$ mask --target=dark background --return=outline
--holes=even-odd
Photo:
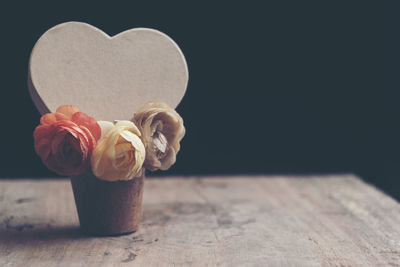
[[[399,199],[400,195],[399,163],[400,158],[399,129],[400,108],[398,104],[400,48],[400,1],[281,1],[264,3],[247,1],[240,4],[219,1],[145,2],[125,1],[91,2],[51,1],[53,2],[4,0],[0,4],[1,56],[0,60],[1,90],[0,98],[1,114],[1,177],[37,177],[56,176],[43,166],[34,152],[32,133],[41,118],[31,101],[26,85],[28,58],[34,43],[47,29],[57,24],[72,20],[87,22],[112,35],[134,27],[151,27],[166,33],[178,43],[187,58],[190,76],[187,93],[177,111],[183,116],[187,130],[176,164],[168,171],[154,175],[190,174],[291,173],[332,173],[354,172]]]

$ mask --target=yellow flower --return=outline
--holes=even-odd
[[[185,129],[183,125],[183,120],[177,112],[167,104],[163,102],[149,102],[137,111],[132,119],[132,120],[137,126],[142,134],[141,138],[146,148],[146,157],[144,165],[145,168],[153,171],[158,169],[165,170],[169,169],[176,162],[176,155],[180,149],[180,142],[185,133]]]
[[[135,124],[129,121],[119,121],[114,125],[113,123],[106,121],[98,121],[101,128],[101,137],[91,157],[91,166],[93,174],[100,179],[109,181],[126,180],[130,180],[141,175],[143,170],[142,166],[146,155],[145,148],[139,136],[141,135]]]

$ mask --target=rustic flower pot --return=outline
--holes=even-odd
[[[92,235],[104,236],[109,235],[121,235],[131,233],[137,231],[139,226],[142,210],[142,203],[143,189],[145,174],[145,170],[140,177],[136,177],[128,181],[116,181],[110,182],[98,179],[90,171],[81,175],[71,177],[71,182],[80,223],[81,230],[86,233]]]

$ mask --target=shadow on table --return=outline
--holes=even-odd
[[[35,229],[33,225],[21,225],[21,226],[5,228],[0,228],[0,244],[4,245],[7,244],[11,244],[15,245],[19,244],[23,245],[27,245],[31,243],[44,242],[49,242],[61,240],[74,240],[78,239],[87,238],[84,234],[80,232],[79,227],[75,226],[70,226],[55,228],[39,228]]]

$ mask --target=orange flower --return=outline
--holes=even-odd
[[[61,175],[77,175],[82,173],[86,170],[90,163],[90,157],[96,145],[97,141],[101,135],[101,128],[95,119],[82,112],[76,107],[68,105],[58,107],[55,113],[49,113],[42,116],[40,120],[40,125],[35,128],[34,135],[34,144],[36,153],[40,156],[44,164],[50,169]]]

